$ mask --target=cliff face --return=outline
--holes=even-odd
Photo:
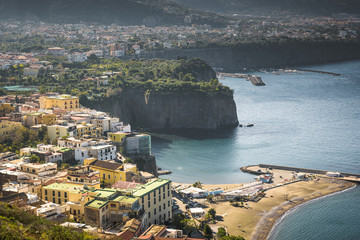
[[[274,67],[274,68],[298,65],[322,63],[360,58],[360,43],[324,42],[310,43],[304,42],[302,43],[276,44],[265,46],[260,46],[254,45],[250,46],[234,47],[201,48],[187,49],[170,49],[146,52],[140,55],[141,58],[153,58],[174,59],[185,56],[189,58],[196,57],[203,59],[213,67],[220,67],[229,72],[236,72],[240,71],[244,68],[251,69],[267,68]]]
[[[144,91],[132,89],[123,89],[122,93],[117,96],[108,99],[101,102],[95,101],[90,106],[96,109],[108,112],[118,117],[123,121],[139,127],[151,129],[190,129],[194,128],[199,129],[216,129],[224,127],[236,126],[238,122],[236,111],[236,106],[231,93],[224,94],[214,93],[190,92],[181,93],[163,92],[151,92],[146,98]]]

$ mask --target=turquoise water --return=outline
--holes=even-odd
[[[209,132],[185,131],[176,134],[156,135],[152,140],[152,151],[156,155],[158,166],[172,171],[173,174],[166,176],[174,181],[192,183],[199,180],[204,183],[232,183],[253,181],[253,176],[241,172],[239,168],[246,165],[264,163],[356,173],[360,173],[360,150],[359,146],[360,132],[360,61],[349,62],[303,67],[302,68],[340,73],[341,77],[316,73],[295,73],[278,75],[267,73],[253,73],[261,76],[267,85],[263,87],[256,87],[244,79],[226,78],[221,81],[235,90],[234,99],[237,105],[237,112],[240,123],[254,123],[254,127]],[[351,205],[359,202],[359,187],[346,193],[337,195],[321,200],[321,204],[315,202],[300,208],[283,223],[279,224],[279,229],[287,229],[283,227],[284,223],[294,222],[292,227],[304,221],[319,227],[312,229],[301,230],[290,227],[287,232],[294,234],[289,238],[283,230],[279,232],[275,239],[320,239],[311,236],[314,231],[319,231],[330,239],[351,239],[357,235],[360,240],[360,235],[358,231],[360,224],[358,219],[348,218],[356,222],[357,230],[346,221],[347,217],[348,206],[352,206],[351,211],[358,216],[360,215],[360,205]],[[335,232],[340,232],[343,237],[339,238],[334,238],[329,234],[324,219],[337,219]],[[299,212],[310,208],[310,213],[313,206],[318,206],[317,222],[308,215],[300,216]],[[332,216],[332,208],[341,209]],[[307,231],[311,234],[303,238],[302,234]],[[346,198],[342,197],[346,194],[350,195]]]

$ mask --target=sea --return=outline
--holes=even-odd
[[[261,76],[266,86],[253,86],[250,82],[240,78],[226,78],[219,80],[234,90],[234,97],[237,107],[237,113],[240,124],[253,123],[254,127],[241,127],[211,131],[175,131],[152,134],[152,152],[156,157],[158,167],[172,171],[171,175],[161,176],[181,183],[193,183],[197,181],[209,184],[255,182],[253,175],[241,172],[239,167],[262,163],[354,173],[360,173],[360,60],[345,62],[295,67],[295,68],[331,72],[341,74],[340,76],[310,72],[247,72],[247,73]],[[345,192],[329,196],[306,203],[286,214],[276,225],[269,238],[273,240],[320,239],[360,239],[360,187],[356,187]]]

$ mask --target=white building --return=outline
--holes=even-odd
[[[68,54],[68,61],[73,62],[83,62],[87,60],[87,53],[83,53],[75,52],[77,53]]]

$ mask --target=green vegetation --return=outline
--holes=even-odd
[[[10,138],[6,139],[0,143],[0,151],[3,152],[10,151],[18,153],[21,148],[28,147],[36,147],[37,144],[42,143],[49,144],[50,140],[47,134],[47,129],[44,125],[43,127],[41,127],[39,131],[37,131],[33,129],[22,127],[21,128],[16,130],[14,135]]]
[[[213,234],[211,229],[209,225],[207,224],[205,224],[203,229],[203,233],[205,237],[209,239],[213,237]]]
[[[18,84],[40,86],[40,92],[51,91],[79,96],[81,104],[87,105],[90,99],[97,100],[101,100],[106,97],[117,96],[124,89],[139,89],[149,94],[152,92],[215,92],[221,94],[232,93],[229,87],[222,85],[216,78],[215,72],[212,69],[206,62],[198,58],[187,60],[183,59],[175,60],[161,60],[157,59],[149,60],[137,60],[123,61],[116,59],[99,59],[94,56],[84,63],[76,63],[62,62],[57,68],[53,69],[44,68],[40,69],[37,77],[22,77],[23,66],[14,66],[5,71],[0,71],[0,86],[11,85],[20,85]],[[105,75],[109,76],[108,85],[104,86],[95,79]],[[69,68],[69,70],[64,69],[64,67]]]
[[[202,188],[202,183],[200,181],[196,181],[198,182],[193,183],[193,187]]]
[[[35,216],[35,215],[16,206],[9,205],[9,204],[0,202],[0,239],[11,240],[23,239],[24,240],[82,240],[99,239],[85,232],[79,232],[75,230],[68,228],[61,227],[54,223],[40,217]]]
[[[226,231],[224,227],[220,227],[219,229],[218,227],[217,237],[221,238],[222,237],[226,236]]]

